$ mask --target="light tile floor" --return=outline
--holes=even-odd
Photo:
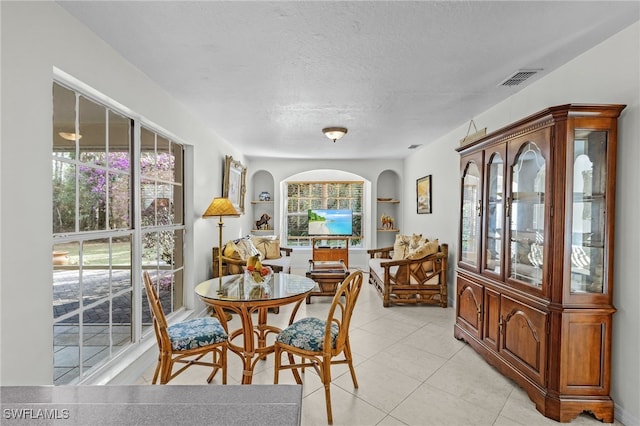
[[[342,365],[333,367],[331,391],[334,425],[492,425],[496,426],[517,425],[533,426],[560,424],[541,415],[523,390],[488,364],[467,345],[453,338],[454,308],[445,309],[435,306],[400,306],[383,308],[381,298],[367,282],[365,274],[365,282],[354,312],[350,334],[359,389],[354,389],[347,367]],[[327,425],[323,387],[313,370],[306,370],[304,376],[302,418],[302,426]],[[195,365],[173,380],[170,384],[205,384],[210,370]],[[314,297],[310,305],[303,304],[297,318],[312,316],[324,318],[331,301],[329,297]],[[259,361],[254,371],[253,384],[273,384],[273,354],[264,361]],[[239,357],[229,352],[228,384],[240,384],[242,367]],[[292,307],[283,307],[278,315],[270,314],[270,321],[280,327],[285,327]],[[600,425],[604,424],[584,412],[570,424],[575,425]],[[137,384],[151,383],[155,364],[139,380]],[[290,372],[284,370],[280,375],[280,383],[295,383]],[[219,374],[212,380],[212,385],[221,384]],[[234,317],[230,326],[239,326],[239,320]]]

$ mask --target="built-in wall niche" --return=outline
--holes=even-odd
[[[399,175],[393,170],[384,170],[378,177],[376,188],[374,215],[376,233],[376,247],[384,247],[393,245],[396,235],[400,232],[401,210],[401,180]]]
[[[275,201],[276,196],[275,191],[274,178],[270,172],[263,170],[259,170],[252,175],[251,184],[252,191],[250,195],[252,208],[251,210],[253,219],[252,228],[252,234],[266,235],[276,234],[275,225],[277,222],[276,218]]]

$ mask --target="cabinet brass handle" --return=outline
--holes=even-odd
[[[482,212],[482,200],[478,200],[476,209],[477,211],[477,216],[481,216]]]
[[[507,197],[505,209],[505,217],[510,217],[511,199],[510,197]]]

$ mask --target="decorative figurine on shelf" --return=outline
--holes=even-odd
[[[382,228],[385,229],[393,230],[395,226],[394,222],[394,218],[390,215],[382,214],[381,219],[382,224]]]
[[[269,225],[268,221],[272,218],[266,213],[263,213],[260,219],[256,221],[256,229],[259,230],[267,230],[269,229]]]
[[[268,191],[264,191],[259,194],[259,201],[269,201],[271,200],[271,196],[269,192]]]

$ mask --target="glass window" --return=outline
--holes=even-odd
[[[118,352],[135,344],[136,330],[151,323],[146,298],[142,300],[143,317],[136,320],[133,296],[142,283],[133,276],[135,262],[150,270],[159,286],[165,312],[169,314],[182,306],[183,246],[183,147],[148,128],[143,128],[140,155],[132,155],[134,120],[59,83],[53,83],[53,132],[52,177],[53,212],[52,224],[54,244],[53,249],[54,385],[80,382],[93,367],[106,363]],[[139,169],[142,174],[139,202],[134,202],[133,176]],[[136,252],[133,242],[139,233],[142,243],[141,252]],[[134,226],[135,210],[141,211],[142,226]],[[140,165],[135,165],[131,158],[140,158]]]
[[[352,210],[352,237],[350,241],[351,246],[362,246],[362,203],[364,182],[360,181],[350,182],[334,182],[324,181],[322,182],[288,182],[286,203],[287,207],[286,218],[287,246],[310,246],[310,237],[308,231],[308,210],[313,209],[337,209]]]

